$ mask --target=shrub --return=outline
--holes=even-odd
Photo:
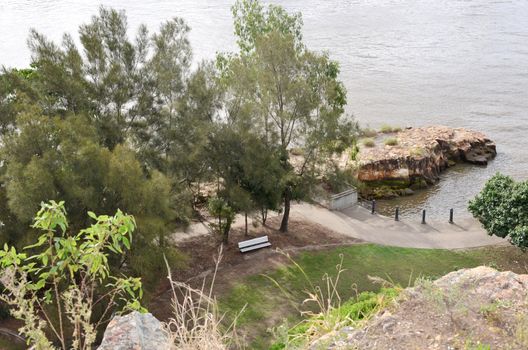
[[[385,124],[383,124],[380,128],[380,132],[383,133],[393,133],[401,131],[401,128],[399,127],[393,127],[389,125]]]
[[[360,130],[360,136],[364,137],[368,137],[368,138],[377,136],[377,134],[378,134],[376,130],[371,128],[365,128]]]
[[[384,144],[388,146],[394,146],[398,144],[398,142],[397,138],[389,137],[391,138],[388,138],[384,140]]]
[[[528,181],[515,182],[511,177],[498,173],[488,180],[481,192],[472,200],[470,201],[468,209],[476,219],[478,219],[489,234],[504,238],[508,237],[510,243],[524,250],[528,249],[528,200]]]
[[[68,225],[64,203],[51,201],[42,205],[34,220],[33,228],[44,232],[35,244],[24,248],[37,254],[31,256],[5,244],[0,253],[0,280],[5,289],[0,296],[0,300],[9,305],[12,316],[24,323],[18,332],[27,339],[27,343],[38,349],[55,349],[54,344],[58,344],[60,349],[90,349],[96,338],[97,331],[112,313],[133,310],[146,311],[141,306],[139,301],[142,296],[142,284],[139,278],[111,276],[109,263],[110,253],[123,254],[125,249],[130,249],[131,236],[136,226],[134,218],[119,211],[113,216],[102,215],[98,216],[91,212],[87,215],[96,222],[77,234],[67,233]]]
[[[362,140],[362,145],[366,147],[375,147],[375,141],[371,138],[367,138]]]

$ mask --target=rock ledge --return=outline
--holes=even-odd
[[[371,187],[387,186],[396,188],[423,187],[438,181],[441,172],[457,162],[466,162],[481,165],[485,165],[496,156],[496,144],[482,133],[461,128],[452,128],[444,126],[431,126],[419,128],[411,128],[392,134],[379,134],[374,147],[361,147],[357,158],[359,163],[357,176],[360,181]],[[384,145],[384,139],[389,137],[396,138],[397,144],[392,146]]]

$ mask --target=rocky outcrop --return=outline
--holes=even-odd
[[[465,269],[450,273],[434,282],[425,280],[418,283],[416,287],[405,290],[395,305],[379,314],[357,329],[347,328],[317,341],[314,348],[321,349],[395,349],[528,349],[528,275],[518,275],[512,272],[500,272],[489,267],[481,267]]]
[[[112,319],[108,325],[104,335],[104,338],[97,350],[151,350],[153,349],[166,350],[170,349],[167,335],[163,329],[162,325],[151,313],[142,314],[138,312],[133,312],[124,316],[117,316]]]
[[[482,133],[460,128],[451,128],[443,126],[433,126],[420,128],[410,128],[389,136],[397,139],[397,145],[384,145],[384,139],[390,137],[385,134],[379,134],[374,147],[361,147],[357,158],[359,166],[357,174],[358,180],[372,187],[381,186],[389,186],[395,188],[421,187],[437,182],[441,172],[457,162],[467,162],[480,165],[486,165],[488,161],[496,156],[496,144]]]

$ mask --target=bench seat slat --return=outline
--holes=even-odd
[[[248,240],[244,241],[238,243],[238,247],[241,249],[247,247],[258,244],[268,242],[268,235],[264,236]]]
[[[262,243],[243,248],[240,248],[240,250],[242,253],[258,249],[266,247],[271,246],[271,243],[267,242],[263,243]]]

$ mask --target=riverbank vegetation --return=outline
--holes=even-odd
[[[148,282],[158,280],[164,265],[161,256],[166,255],[173,266],[183,262],[183,257],[167,243],[167,236],[175,228],[204,213],[215,217],[218,234],[227,242],[234,213],[261,213],[263,223],[268,210],[282,210],[281,231],[287,232],[290,201],[310,198],[313,186],[335,167],[325,166],[332,154],[344,151],[354,142],[356,124],[343,112],[346,102],[344,85],[339,81],[339,65],[325,54],[312,51],[304,44],[301,33],[302,23],[300,14],[289,14],[280,6],[265,7],[256,1],[239,1],[232,7],[238,52],[219,54],[216,60],[193,63],[192,48],[188,38],[190,29],[182,18],[165,21],[154,34],[141,25],[134,35],[130,35],[125,13],[104,7],[87,23],[80,26],[78,41],[67,33],[59,44],[32,29],[28,41],[32,57],[29,69],[3,69],[0,75],[0,129],[2,162],[0,166],[0,234],[2,242],[22,247],[35,239],[37,233],[28,226],[42,201],[63,199],[73,228],[85,227],[89,221],[85,212],[111,213],[119,209],[136,217],[137,230],[130,250],[117,268],[125,265]],[[292,148],[302,149],[302,157],[289,155]]]

